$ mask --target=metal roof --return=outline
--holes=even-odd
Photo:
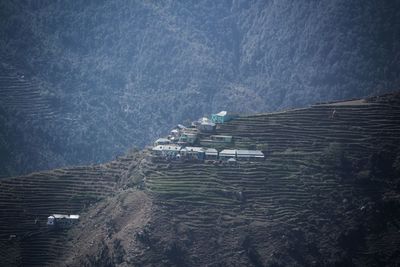
[[[156,143],[159,142],[169,142],[171,141],[167,138],[160,138],[155,141]]]
[[[208,155],[218,155],[218,151],[216,149],[212,148],[205,148],[205,154]]]
[[[212,123],[211,120],[206,117],[203,117],[201,118],[196,122],[201,123]]]
[[[239,157],[264,157],[264,154],[259,150],[236,150],[238,158]]]
[[[201,122],[200,125],[215,126],[216,124],[212,122],[207,122],[209,121],[205,122]]]
[[[236,150],[229,149],[225,149],[223,150],[219,153],[221,157],[222,156],[225,156],[236,155]]]
[[[205,152],[205,149],[202,147],[188,147],[190,146],[183,148],[182,147],[181,151],[196,152]]]
[[[210,138],[220,137],[221,138],[232,138],[232,136],[224,135],[210,135]]]
[[[61,219],[65,218],[66,219],[79,219],[80,216],[78,215],[66,215],[58,214],[55,214],[51,215],[47,218],[52,218]]]
[[[227,115],[227,111],[221,111],[215,115],[219,116],[223,116]]]

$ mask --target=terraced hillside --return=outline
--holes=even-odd
[[[52,214],[79,214],[84,210],[89,209],[92,204],[110,195],[115,194],[124,177],[124,172],[128,171],[128,166],[134,164],[137,155],[132,154],[104,165],[58,169],[52,171],[35,173],[26,176],[5,178],[0,180],[0,258],[3,266],[41,266],[53,263],[63,249],[68,248],[67,239],[67,232],[50,230],[46,225],[47,217]]]
[[[83,234],[75,233],[74,242],[76,249],[66,255],[67,266],[106,263],[110,266],[121,264],[132,266],[358,266],[395,265],[399,263],[400,225],[399,169],[400,115],[400,96],[396,94],[364,100],[322,104],[303,109],[277,113],[243,116],[218,128],[218,134],[233,134],[236,146],[264,148],[267,157],[264,162],[240,162],[236,165],[201,163],[152,162],[148,159],[140,162],[141,171],[131,175],[144,184],[144,191],[152,200],[151,216],[146,218],[147,223],[140,229],[136,228],[123,237],[121,233],[134,228],[126,223],[118,223],[121,217],[106,216],[87,223],[82,232],[107,219],[118,225],[116,232],[107,238],[105,229],[98,231],[104,235],[94,243],[95,253],[82,242]],[[130,216],[128,210],[123,217]]]
[[[238,144],[242,143],[246,145],[259,144],[267,145],[270,152],[289,150],[307,152],[321,152],[331,144],[343,144],[350,152],[353,148],[356,152],[371,152],[381,145],[387,144],[393,146],[392,140],[396,139],[400,124],[400,118],[397,109],[397,100],[390,100],[383,96],[381,100],[373,98],[368,100],[351,101],[317,105],[307,108],[272,114],[264,114],[243,117],[221,127],[219,131],[224,134],[233,134],[238,140]]]
[[[104,195],[115,192],[84,210],[80,224],[66,234],[64,239],[47,235],[41,246],[31,239],[32,249],[40,248],[41,253],[30,254],[22,245],[2,247],[2,255],[13,253],[22,261],[30,256],[29,262],[66,266],[395,266],[400,264],[400,127],[400,93],[362,100],[321,104],[309,108],[276,113],[242,116],[218,127],[217,133],[233,135],[237,147],[263,149],[267,160],[260,162],[215,163],[197,162],[154,162],[147,151],[134,158],[115,162],[127,170],[112,175],[122,175],[121,181],[105,189]],[[10,190],[13,180],[27,181],[27,177],[10,179],[1,184],[4,194],[3,205],[10,207],[22,207],[15,194],[20,190]],[[15,222],[22,215],[14,208],[4,214]],[[109,167],[97,167],[105,171],[103,179],[107,180]],[[54,246],[60,248],[56,253],[52,248],[56,241],[66,243]],[[4,234],[11,232],[4,226]],[[5,219],[1,225],[9,225]]]
[[[381,262],[400,261],[397,257],[399,241],[399,177],[391,165],[399,160],[400,124],[400,99],[391,95],[369,100],[317,105],[310,108],[279,113],[246,116],[222,125],[217,131],[222,134],[233,135],[238,146],[264,147],[268,160],[261,163],[240,163],[236,166],[200,164],[176,164],[158,165],[146,180],[149,190],[161,196],[158,201],[167,207],[176,223],[176,236],[187,236],[176,241],[179,253],[176,264],[181,261],[193,266],[200,266],[208,264],[230,266],[263,265],[321,265],[338,264],[373,265]]]
[[[54,140],[54,134],[51,136],[49,129],[60,127],[60,121],[58,117],[60,110],[55,101],[46,90],[46,85],[42,84],[36,80],[25,76],[20,70],[19,66],[16,67],[5,62],[4,58],[0,56],[0,124],[2,125],[0,129],[0,177],[28,173],[40,169],[50,169],[56,166],[65,165],[65,159],[60,156],[55,149]],[[42,144],[47,144],[45,149],[41,148]],[[48,162],[51,157],[52,163]]]
[[[50,100],[44,95],[42,95],[41,89],[42,85],[25,77],[25,75],[19,72],[18,69],[3,62],[0,68],[0,103],[2,107],[13,110],[20,113],[24,113],[24,115],[31,119],[50,119],[54,118],[54,109],[51,108]]]

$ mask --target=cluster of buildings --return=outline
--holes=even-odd
[[[221,135],[216,134],[216,128],[217,124],[221,124],[230,121],[238,116],[230,114],[224,110],[216,114],[212,114],[211,119],[205,117],[195,121],[188,127],[179,124],[171,130],[169,135],[164,138],[160,138],[155,141],[151,150],[154,157],[170,160],[185,160],[202,161],[206,160],[217,161],[217,160],[230,162],[234,161],[260,161],[265,159],[264,154],[259,150],[252,150],[234,149],[233,136]],[[46,225],[50,228],[57,229],[64,229],[72,227],[78,223],[81,216],[77,215],[53,214],[48,216]]]
[[[221,135],[216,134],[216,128],[217,124],[225,123],[237,117],[238,115],[230,114],[224,110],[216,114],[212,114],[211,119],[204,117],[196,121],[192,122],[191,126],[186,127],[180,124],[173,128],[168,136],[164,138],[160,138],[155,141],[152,149],[152,153],[154,157],[170,160],[211,160],[234,161],[238,160],[257,161],[264,159],[264,154],[258,150],[249,150],[233,149],[234,145],[233,136]]]

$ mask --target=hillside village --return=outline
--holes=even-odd
[[[266,158],[261,150],[254,150],[236,149],[234,140],[232,136],[218,134],[217,130],[217,126],[235,119],[239,117],[238,115],[229,113],[224,110],[216,114],[212,114],[211,119],[205,117],[193,122],[188,128],[180,124],[173,128],[167,137],[157,139],[151,149],[151,158],[154,163],[159,162],[199,163],[230,164],[236,164],[237,161],[242,161],[251,162],[262,161]],[[69,228],[76,225],[79,220],[80,215],[62,214],[52,214],[48,216],[46,224],[49,229],[57,229],[57,230]]]
[[[209,118],[199,120],[187,127],[180,125],[171,130],[169,136],[157,140],[152,148],[132,152],[111,162],[99,165],[81,166],[35,173],[25,176],[0,179],[0,258],[3,266],[270,266],[395,266],[400,263],[399,253],[400,175],[400,93],[353,101],[322,103],[307,108],[280,112],[229,117],[229,113],[214,114]],[[262,157],[250,156],[241,157],[241,151],[258,151]]]
[[[153,156],[153,160],[157,161],[161,160],[174,161],[203,161],[207,162],[220,163],[224,162],[233,163],[237,161],[261,161],[265,159],[264,153],[260,150],[239,149],[235,147],[235,141],[233,137],[229,135],[219,135],[217,130],[220,125],[235,119],[238,115],[229,113],[226,111],[222,111],[216,114],[212,114],[210,118],[204,117],[192,122],[189,127],[179,124],[171,130],[167,137],[157,139],[154,144],[151,150]]]

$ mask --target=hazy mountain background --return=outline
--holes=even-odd
[[[116,0],[112,1],[88,0],[11,1],[1,0],[0,8],[0,176],[13,175],[60,166],[104,162],[135,146],[141,147],[167,132],[175,124],[224,109],[246,113],[269,111],[305,106],[316,102],[374,95],[397,90],[400,84],[400,1],[355,1],[341,0],[307,1],[286,0],[274,1],[128,1]]]

